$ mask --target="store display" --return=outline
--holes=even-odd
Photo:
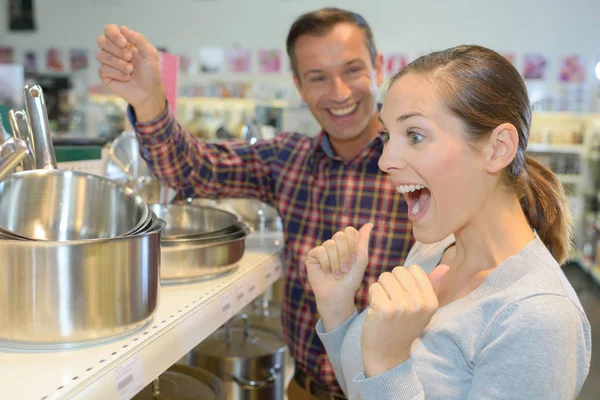
[[[200,71],[206,73],[217,73],[223,71],[224,61],[225,63],[225,56],[223,48],[203,48],[199,50]]]
[[[0,296],[0,343],[6,347],[49,350],[84,347],[126,336],[145,326],[153,318],[158,302],[160,256],[160,233],[166,223],[155,215],[141,197],[129,189],[106,178],[82,172],[58,170],[41,86],[25,86],[26,118],[15,122],[15,109],[10,112],[17,135],[28,139],[11,138],[3,146],[13,141],[19,144],[1,163],[2,174],[14,167],[14,160],[21,161],[24,151],[36,155],[28,162],[37,169],[11,173],[0,181],[0,208],[12,211],[0,214],[0,252],[10,255],[0,267],[0,291],[11,296]],[[100,291],[91,282],[102,282],[104,290]],[[98,204],[93,213],[87,212],[91,204]],[[132,279],[123,279],[124,274]]]
[[[46,67],[48,71],[55,72],[65,72],[65,66],[63,58],[63,54],[62,50],[55,48],[51,48],[46,51]]]
[[[224,381],[228,400],[260,400],[283,399],[284,387],[283,369],[285,362],[284,358],[286,347],[285,343],[278,337],[266,331],[251,327],[247,315],[237,316],[245,321],[244,326],[234,326],[231,320],[225,327],[218,330],[191,351],[187,357],[187,361],[190,365],[206,369],[213,373]]]
[[[70,63],[71,71],[76,72],[74,71],[79,71],[87,69],[89,65],[88,52],[86,49],[70,49]]]
[[[206,370],[183,365],[175,364],[162,374],[149,385],[133,397],[133,400],[200,400],[225,400],[226,398],[224,385],[221,379]]]
[[[236,216],[224,210],[212,207],[176,203],[172,204],[154,204],[150,206],[154,213],[160,218],[166,221],[167,226],[161,241],[161,280],[162,284],[187,283],[203,280],[213,279],[236,269],[245,249],[245,240],[250,231],[244,224],[238,221]]]
[[[259,52],[259,73],[269,74],[278,73],[281,71],[281,51],[277,49],[260,49]]]
[[[250,49],[234,48],[227,51],[228,68],[230,72],[241,73],[247,73],[251,72],[251,55],[252,53]]]
[[[10,64],[15,62],[14,58],[14,49],[15,48],[11,47],[0,46],[0,64]]]
[[[535,79],[540,80],[546,79],[546,72],[548,65],[548,61],[543,55],[536,53],[530,53],[524,55],[524,66],[523,75],[524,79],[529,80]]]

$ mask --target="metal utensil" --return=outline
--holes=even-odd
[[[15,168],[25,160],[31,163],[33,159],[25,142],[16,138],[10,138],[0,145],[0,154],[6,154],[0,161],[0,181],[2,181],[13,172]],[[5,209],[4,213],[8,213],[10,209]]]
[[[143,199],[132,190],[106,178],[78,171],[50,170],[35,170],[15,173],[0,183],[0,210],[8,210],[0,213],[0,227],[10,232],[30,239],[60,241],[106,238],[129,235],[142,227],[148,216],[149,210]]]
[[[98,240],[82,240],[63,242],[20,241],[0,240],[0,252],[3,256],[0,266],[0,345],[13,348],[51,350],[89,346],[120,338],[145,327],[152,319],[159,300],[160,252],[160,233],[165,223],[159,220],[149,231],[139,235]]]
[[[26,112],[22,110],[17,111],[13,110],[10,110],[8,115],[10,124],[13,132],[14,137],[24,141],[32,154],[32,159],[27,158],[23,160],[23,170],[31,170],[35,169],[35,157],[33,141],[29,128],[29,125]]]
[[[33,151],[35,158],[35,165],[37,169],[58,169],[54,149],[50,131],[46,107],[42,90],[39,85],[28,86],[27,84],[24,89],[24,95],[27,115],[29,121],[31,137],[33,142]]]

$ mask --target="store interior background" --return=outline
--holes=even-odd
[[[584,0],[559,1],[555,0],[455,1],[422,1],[418,2],[346,0],[341,1],[297,0],[33,0],[35,31],[10,31],[8,19],[9,0],[0,0],[0,48],[12,47],[14,64],[23,65],[25,52],[32,51],[37,57],[37,73],[53,77],[68,77],[70,84],[62,123],[56,122],[56,135],[113,138],[127,127],[123,113],[124,103],[101,92],[98,70],[96,39],[107,23],[125,25],[144,34],[152,43],[170,53],[188,57],[191,63],[189,71],[178,75],[178,115],[183,124],[200,137],[220,140],[217,127],[224,126],[233,137],[244,115],[254,116],[263,124],[265,138],[279,130],[294,130],[313,135],[319,128],[294,90],[285,49],[285,39],[292,21],[303,12],[326,6],[336,6],[360,12],[372,26],[378,50],[385,55],[405,55],[409,61],[425,53],[461,44],[479,44],[513,56],[515,67],[524,71],[526,54],[541,54],[547,62],[542,78],[526,80],[535,112],[531,154],[544,160],[562,177],[576,223],[576,250],[565,270],[579,294],[592,325],[595,345],[600,343],[600,33],[598,29],[600,1]],[[200,72],[201,50],[215,48],[226,53],[233,48],[250,50],[250,72],[231,72],[224,61],[222,69],[216,72]],[[0,92],[19,92],[24,82],[36,75],[19,74],[0,64]],[[585,73],[582,81],[566,82],[560,80],[563,59],[575,55]],[[590,374],[581,398],[595,398],[600,390],[600,357],[594,354]],[[281,71],[259,71],[259,50],[272,50],[280,53]],[[50,47],[61,51],[66,70],[60,72],[48,70],[45,55]],[[70,49],[87,50],[88,65],[77,72],[70,69]]]

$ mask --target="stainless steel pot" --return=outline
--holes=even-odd
[[[207,234],[213,235],[225,232],[229,228],[237,221],[237,217],[233,214],[223,210],[216,208],[186,204],[151,204],[150,208],[156,213],[158,217],[166,221],[167,226],[163,235],[163,240],[170,241],[189,238],[190,236],[197,237]]]
[[[262,330],[251,328],[246,315],[240,315],[245,322],[245,326],[233,326],[231,321],[224,327],[215,332],[189,353],[186,361],[191,365],[206,369],[221,378],[224,382],[227,394],[227,399],[262,400],[272,400],[283,399],[284,391],[284,380],[283,371],[286,346],[282,340],[272,334]]]
[[[226,398],[224,385],[221,379],[206,370],[185,365],[175,364],[163,373],[149,385],[132,398],[132,400],[225,400]]]
[[[160,250],[160,233],[165,224],[161,219],[147,232],[139,235],[107,239],[60,242],[0,240],[0,252],[3,256],[0,265],[0,345],[17,348],[51,350],[86,346],[116,339],[142,328],[150,322],[157,307],[159,296]]]
[[[163,242],[161,249],[161,282],[165,284],[186,283],[217,278],[231,272],[237,268],[245,250],[245,238],[250,234],[250,230],[244,225],[240,224],[240,230],[230,234],[225,238],[184,243],[170,245]]]
[[[37,240],[61,241],[106,238],[129,235],[143,226],[149,214],[149,210],[143,199],[132,190],[103,177],[76,171],[50,170],[35,170],[15,173],[0,183],[0,227],[17,235]]]

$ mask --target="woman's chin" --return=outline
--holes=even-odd
[[[413,234],[416,240],[421,243],[426,244],[432,244],[440,242],[445,239],[453,233],[451,232],[444,232],[439,229],[435,229],[435,227],[427,227],[420,224],[413,224]]]

